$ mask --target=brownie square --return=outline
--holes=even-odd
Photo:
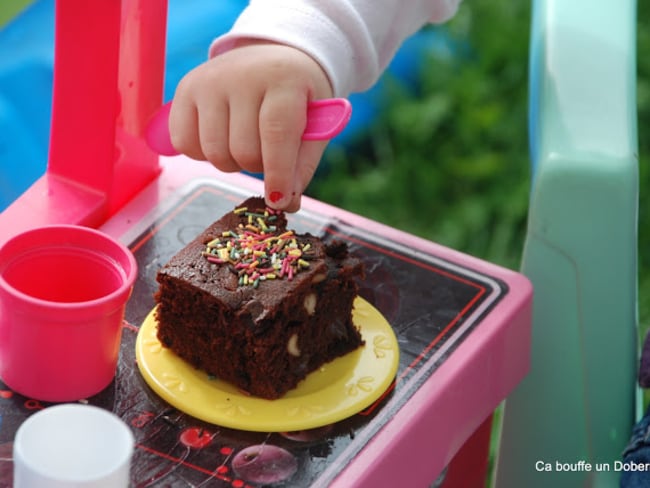
[[[358,292],[357,280],[363,277],[362,262],[348,253],[347,245],[341,241],[326,243],[311,234],[297,234],[288,228],[285,213],[268,209],[261,197],[252,197],[212,224],[173,257],[157,274],[159,289],[155,296],[157,307],[158,337],[163,345],[194,366],[253,395],[274,400],[297,386],[302,379],[322,365],[361,346],[363,341],[351,315],[354,300]]]

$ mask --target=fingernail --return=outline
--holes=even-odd
[[[271,191],[269,194],[269,199],[272,203],[276,203],[283,199],[284,198],[284,194],[282,192],[278,191]]]

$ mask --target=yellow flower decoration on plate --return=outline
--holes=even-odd
[[[395,343],[388,337],[380,334],[375,336],[373,340],[374,351],[375,355],[378,359],[386,357],[393,348]]]
[[[164,371],[161,375],[162,382],[164,386],[170,390],[176,391],[180,393],[187,393],[187,387],[182,379],[174,374],[164,373]]]

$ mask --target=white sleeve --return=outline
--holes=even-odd
[[[328,75],[336,96],[344,96],[367,89],[375,83],[390,61],[403,41],[427,23],[443,23],[454,15],[461,0],[252,0],[242,12],[230,31],[214,41],[210,49],[210,57],[231,49],[235,40],[243,38],[265,39],[293,46],[306,52],[319,62]]]

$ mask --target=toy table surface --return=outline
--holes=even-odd
[[[176,252],[208,225],[248,196],[263,193],[262,181],[242,174],[221,174],[208,165],[181,157],[162,158],[162,174],[99,229],[129,245],[139,263],[139,275],[126,312],[119,365],[115,381],[99,395],[82,401],[112,410],[131,426],[137,439],[131,474],[133,486],[185,487],[190,486],[256,487],[265,484],[296,487],[398,486],[426,486],[440,473],[463,443],[528,372],[532,291],[529,283],[522,275],[305,197],[302,211],[289,216],[290,227],[329,239],[345,239],[353,253],[365,261],[367,273],[360,294],[383,314],[395,331],[400,348],[400,363],[395,381],[381,399],[353,417],[325,427],[298,433],[262,433],[239,431],[205,423],[171,407],[146,385],[134,360],[137,329],[154,306],[155,272]],[[0,382],[0,486],[11,486],[11,447],[16,430],[25,418],[48,404],[20,396]]]

